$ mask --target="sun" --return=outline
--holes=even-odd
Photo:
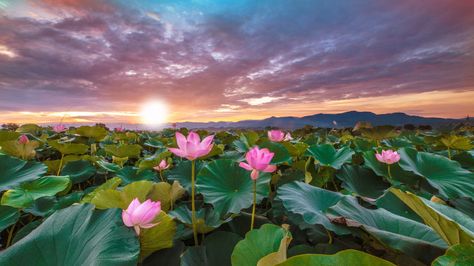
[[[168,114],[168,110],[167,106],[163,101],[157,100],[152,100],[154,101],[149,101],[143,104],[140,114],[142,122],[145,124],[153,126],[158,126],[164,124],[167,120]]]

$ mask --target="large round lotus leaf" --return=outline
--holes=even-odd
[[[250,176],[250,172],[242,168],[232,160],[223,159],[213,161],[207,165],[199,172],[196,185],[199,192],[203,194],[205,202],[213,205],[216,211],[223,216],[229,213],[238,213],[243,209],[252,206],[253,198],[253,181]],[[269,192],[269,183],[271,178],[269,173],[260,173],[257,183],[257,204],[264,198],[268,196]]]
[[[0,206],[0,233],[6,228],[15,223],[16,223],[20,216],[20,211],[19,213],[18,209],[7,206]]]
[[[30,181],[37,179],[47,172],[47,167],[43,164],[38,162],[32,161],[25,161],[5,155],[0,155],[0,191],[13,187],[23,182]]]
[[[1,200],[1,204],[18,208],[24,208],[30,206],[36,199],[47,196],[52,196],[66,189],[70,184],[70,179],[66,176],[46,176],[39,179],[30,182],[26,182],[21,184],[13,189],[8,190],[3,193]]]
[[[260,149],[261,148],[266,148],[275,154],[271,161],[271,165],[272,164],[291,163],[292,159],[292,158],[288,150],[282,144],[274,142],[269,142],[269,141],[259,144]]]
[[[376,205],[378,208],[382,208],[387,210],[395,214],[418,222],[423,223],[423,220],[409,207],[395,195],[389,190],[387,190],[384,194],[383,196],[379,197],[376,201]]]
[[[212,231],[220,226],[225,223],[231,220],[231,217],[225,220],[221,220],[218,213],[213,210],[208,206],[203,208],[196,210],[196,229],[198,233],[207,233]],[[192,226],[192,211],[184,204],[169,213],[169,214],[177,219],[191,228]]]
[[[191,175],[192,165],[191,161],[185,160],[186,161],[182,161],[176,165],[173,169],[168,172],[167,179],[171,180],[172,181],[178,181],[186,190],[189,194],[191,191]],[[195,161],[195,174],[197,175],[201,169],[206,165],[200,161]]]
[[[452,159],[460,163],[462,167],[471,171],[474,171],[474,151],[470,152],[462,152],[458,153],[452,157]]]
[[[399,164],[393,164],[389,166],[392,179],[397,182],[411,185],[415,185],[421,181],[420,177],[409,171],[406,171],[401,168]],[[374,151],[368,151],[363,153],[364,163],[365,161],[365,166],[369,168],[373,171],[378,175],[389,179],[388,170],[388,165],[380,162],[376,158]]]
[[[474,198],[474,173],[462,168],[458,162],[450,160],[445,157],[425,152],[418,152],[414,149],[404,148],[399,151],[401,156],[400,165],[404,170],[413,172],[426,178],[429,183],[434,187],[439,190],[440,195],[447,199],[463,197],[467,197]]]
[[[114,173],[119,171],[122,168],[119,165],[105,161],[97,161],[97,164],[103,169],[109,172],[110,172]]]
[[[156,173],[151,170],[148,169],[141,171],[136,167],[128,166],[125,167],[116,172],[116,175],[121,178],[124,184],[129,184],[133,182],[145,180],[149,180],[152,181],[156,179]]]
[[[49,196],[39,198],[34,201],[32,205],[27,208],[23,209],[24,212],[34,214],[32,215],[44,217],[51,215],[54,211],[68,207],[73,204],[79,202],[81,198],[84,193],[81,191],[78,191],[71,193],[61,197]]]
[[[231,255],[235,246],[242,238],[238,235],[230,232],[222,231],[218,231],[211,234],[204,239],[201,246],[197,247],[191,247],[186,250],[183,255],[181,259],[181,266],[195,266],[197,265],[202,266],[231,266]]]
[[[288,266],[313,265],[324,266],[347,265],[359,265],[382,266],[396,266],[390,262],[366,253],[356,250],[348,249],[350,250],[344,250],[332,255],[314,254],[307,254],[295,256],[290,258],[284,262],[276,265],[279,266]]]
[[[437,258],[432,264],[432,266],[447,266],[445,265],[454,266],[470,266],[474,265],[474,244],[466,244],[464,245],[460,244],[451,247],[447,250],[446,254]]]
[[[176,231],[176,223],[173,218],[168,215],[163,211],[156,217],[156,219],[152,222],[158,225],[148,229],[142,229],[140,236],[140,246],[141,252],[140,256],[142,260],[154,252],[163,249],[172,247],[173,243],[174,236]]]
[[[425,263],[429,263],[436,257],[442,254],[447,245],[430,227],[401,216],[396,215],[384,209],[368,209],[358,204],[357,199],[355,198],[346,197],[328,210],[328,217],[334,222],[348,226],[361,228],[370,234],[376,239],[388,246],[407,254]]]
[[[0,260],[0,265],[72,265],[136,265],[139,254],[139,243],[133,230],[124,226],[121,217],[121,211],[117,209],[112,209],[104,211],[95,211],[93,205],[86,204],[74,206],[56,212],[28,235],[1,253]]]
[[[57,141],[49,141],[48,144],[52,147],[59,151],[60,151],[60,153],[64,155],[75,154],[79,155],[87,152],[89,148],[87,145],[78,143],[61,143]]]
[[[342,185],[345,189],[355,194],[360,196],[374,199],[377,198],[383,194],[385,190],[389,188],[389,184],[385,182],[381,177],[377,176],[374,172],[369,169],[364,168],[360,166],[354,165],[343,165],[342,169],[336,174],[337,178],[343,182]]]
[[[184,253],[185,246],[182,241],[174,241],[173,246],[170,248],[162,249],[158,251],[153,253],[145,259],[142,263],[143,266],[154,266],[158,265],[171,266],[180,266],[181,258],[183,251]]]
[[[120,191],[113,189],[98,190],[95,195],[91,200],[91,203],[95,205],[97,209],[116,208],[127,209],[130,203],[133,199],[138,198],[140,202],[144,202],[147,198],[147,196],[153,188],[154,183],[150,181],[138,181],[130,184],[126,186]]]
[[[342,149],[337,150],[330,144],[323,144],[319,145],[315,145],[311,146],[307,149],[307,155],[311,156],[318,160],[321,165],[325,166],[329,166],[335,169],[340,169],[342,165],[346,162],[350,161],[354,152],[350,148],[346,147],[340,148]]]
[[[296,182],[289,183],[282,186],[278,189],[276,199],[282,203],[287,212],[302,215],[305,222],[312,225],[317,224],[323,225],[326,228],[339,234],[346,234],[350,232],[347,229],[343,227],[333,223],[326,217],[325,212],[328,208],[334,205],[344,197],[342,194],[323,189],[301,182],[296,181]]]
[[[161,182],[154,185],[152,191],[148,195],[149,198],[155,201],[160,201],[162,210],[167,211],[170,209],[173,209],[175,202],[183,196],[184,196],[185,192],[184,188],[180,185],[178,181],[174,181],[172,185],[166,182]]]
[[[108,154],[118,157],[122,158],[126,157],[131,158],[138,158],[140,155],[142,148],[140,145],[136,144],[125,144],[121,145],[105,145],[104,149],[107,153]]]
[[[114,178],[108,180],[104,183],[97,187],[92,191],[86,195],[82,198],[81,203],[90,203],[91,201],[99,191],[110,189],[114,190],[115,189],[121,184],[122,180],[119,178],[118,177],[114,177]]]
[[[65,176],[69,176],[70,179],[73,184],[80,183],[86,181],[96,173],[96,169],[95,168],[89,161],[79,160],[77,161],[68,162],[64,167],[61,172],[61,174]]]
[[[429,201],[410,193],[405,193],[400,190],[391,188],[391,191],[418,214],[424,221],[424,223],[432,227],[449,245],[462,244],[468,244],[474,242],[474,222],[470,217],[459,211],[451,207]]]
[[[279,250],[281,242],[288,234],[288,231],[281,227],[271,224],[265,224],[259,229],[255,229],[247,233],[244,239],[237,243],[231,255],[231,261],[233,266],[256,266],[260,259],[270,254]]]
[[[104,138],[107,134],[107,130],[105,128],[97,126],[82,126],[78,128],[71,130],[70,133],[77,134],[85,137],[92,138],[96,140],[100,140]]]

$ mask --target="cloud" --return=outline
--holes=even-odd
[[[415,1],[382,2],[378,1],[299,1],[294,3],[267,1],[240,1],[227,5],[211,2],[186,3],[180,2],[157,3],[121,1],[102,1],[45,0],[41,1],[19,1],[0,8],[0,111],[54,112],[90,110],[94,112],[134,112],[140,108],[140,104],[150,98],[162,98],[168,102],[176,120],[211,119],[216,111],[222,119],[238,113],[250,117],[269,110],[277,112],[282,103],[293,104],[286,115],[314,112],[307,106],[315,106],[323,102],[342,100],[354,101],[369,97],[392,97],[419,93],[437,91],[472,91],[474,87],[473,46],[474,4],[470,1],[451,2],[434,0],[427,6]],[[414,110],[416,106],[401,105],[406,110]]]

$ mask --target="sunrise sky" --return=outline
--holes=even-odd
[[[273,116],[301,116],[318,113],[335,113],[353,110],[379,113],[402,112],[416,115],[459,118],[474,114],[474,0],[391,1],[369,0],[285,1],[281,0],[185,1],[13,0],[0,0],[0,122],[37,123],[78,122],[113,122],[140,123],[140,111],[144,103],[153,98],[166,103],[170,113],[168,121],[211,121],[257,119]]]

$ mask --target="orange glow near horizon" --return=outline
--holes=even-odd
[[[384,113],[403,112],[408,114],[428,117],[461,118],[474,114],[474,91],[450,92],[440,91],[422,93],[362,98],[303,103],[286,103],[282,100],[257,107],[251,106],[246,108],[223,110],[174,110],[170,103],[169,116],[165,123],[190,121],[195,122],[222,121],[236,121],[250,119],[261,119],[273,116],[295,116],[299,117],[319,113],[339,113],[353,110],[360,111],[369,111],[380,114]],[[127,110],[121,111],[115,110],[104,112],[83,112],[79,111],[57,112],[31,112],[27,111],[17,112],[0,112],[0,123],[48,123],[116,123],[139,124],[143,122],[143,114],[138,110]]]

